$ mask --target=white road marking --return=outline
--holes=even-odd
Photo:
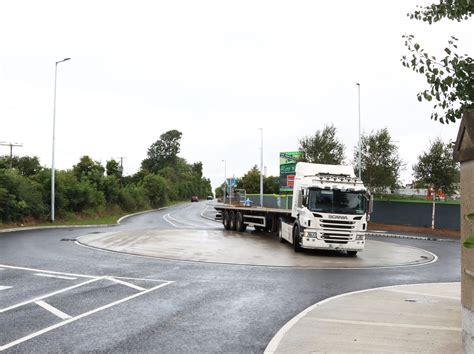
[[[170,214],[167,214],[163,216],[163,220],[164,220],[173,226],[177,228],[179,228],[181,227],[177,225],[172,222],[173,221],[168,220],[168,215]]]
[[[199,227],[199,225],[198,225],[184,221],[180,219],[178,219],[170,215],[172,214],[168,213],[167,215],[169,219],[171,219],[179,223],[183,223],[182,224],[194,227]]]
[[[127,301],[155,290],[173,283],[173,280],[165,283],[161,284],[149,289],[130,296],[116,301],[74,317],[68,319],[56,324],[16,340],[6,344],[0,347],[0,351],[2,351],[10,348],[24,342],[43,334],[70,323],[103,310]]]
[[[216,223],[221,223],[221,222],[205,215],[204,214],[208,209],[211,206],[207,205],[206,207],[200,214],[201,217],[212,221]],[[214,226],[216,225],[211,225]]]
[[[30,303],[36,302],[45,298],[58,294],[62,293],[66,291],[71,290],[78,287],[92,283],[97,281],[103,279],[103,277],[99,277],[97,278],[91,279],[81,283],[65,288],[61,289],[45,295],[17,304],[11,306],[3,309],[0,309],[0,313],[2,313],[19,307]]]
[[[56,278],[70,280],[75,280],[78,278],[73,277],[63,276],[50,274],[44,273],[37,273],[33,275],[45,277]]]
[[[5,270],[4,268],[0,268],[0,271]]]
[[[0,284],[0,292],[2,290],[6,290],[12,288],[11,286],[1,286]]]
[[[72,318],[72,317],[63,312],[56,308],[45,302],[40,300],[41,301],[36,301],[35,303],[43,308],[48,311],[60,318],[63,319],[63,320]]]
[[[452,331],[461,332],[463,328],[455,327],[436,326],[424,325],[419,325],[398,323],[376,322],[365,321],[351,320],[335,319],[323,318],[314,318],[313,320],[321,322],[338,323],[360,325],[364,325],[384,327],[412,328],[415,329],[424,329]]]
[[[14,269],[21,270],[38,272],[50,274],[56,274],[61,275],[78,277],[87,278],[99,278],[95,276],[78,274],[61,272],[51,271],[32,268],[23,267],[0,264],[0,267],[3,267],[9,269]]]
[[[338,295],[328,298],[310,306],[298,314],[290,320],[282,327],[280,329],[271,340],[267,346],[264,351],[265,354],[269,354],[274,353],[277,349],[281,341],[285,335],[297,322],[314,309],[328,302],[344,297],[367,292],[381,290],[389,290],[404,285],[397,285],[393,286],[390,286],[374,288],[350,292]],[[444,283],[447,284],[459,284],[455,282],[453,283]]]
[[[178,219],[178,218],[172,216],[171,213],[169,213],[165,215],[164,214],[163,218],[166,222],[170,223],[173,226],[177,228],[182,228],[199,227],[206,226],[215,227],[214,223],[212,225],[208,223],[202,223],[198,224],[189,222],[182,219]],[[181,224],[185,225],[184,226],[175,224],[175,222]]]
[[[454,300],[458,300],[462,299],[460,297],[456,297],[441,295],[432,294],[428,293],[423,293],[411,291],[407,291],[394,289],[386,289],[387,291],[399,293],[403,293],[417,295],[421,296],[436,297],[450,299]]]
[[[112,277],[106,277],[106,279],[110,280],[117,283],[124,285],[137,290],[141,291],[145,291],[146,289],[136,285],[119,279]]]

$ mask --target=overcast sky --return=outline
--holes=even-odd
[[[414,10],[417,1],[183,1],[12,1],[0,2],[0,141],[23,143],[23,147],[14,150],[15,155],[38,155],[44,166],[51,167],[54,62],[66,57],[73,59],[58,65],[56,167],[63,169],[71,168],[83,154],[103,162],[123,155],[125,174],[132,174],[138,170],[149,146],[166,130],[177,129],[183,132],[181,155],[190,162],[203,161],[205,175],[210,178],[214,187],[224,179],[224,158],[227,162],[227,175],[242,176],[253,164],[260,164],[260,127],[264,128],[264,164],[272,175],[278,175],[279,152],[298,150],[298,140],[330,123],[334,124],[350,159],[358,138],[357,82],[361,82],[361,110],[363,131],[368,132],[387,127],[399,147],[400,154],[407,166],[401,177],[405,183],[411,180],[412,166],[429,141],[439,136],[446,141],[455,139],[459,123],[446,126],[430,120],[431,104],[416,101],[416,93],[426,87],[423,77],[403,67],[399,59],[406,52],[401,35],[413,32],[424,47],[436,54],[441,52],[452,33],[460,39],[460,52],[472,54],[474,45],[472,22],[461,23],[446,21],[431,25],[408,20],[405,13]],[[8,147],[0,147],[0,155],[9,153]]]

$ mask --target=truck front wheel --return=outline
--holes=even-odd
[[[356,257],[355,256],[357,255],[358,251],[347,251],[348,256]]]
[[[293,229],[293,247],[295,252],[300,252],[302,249],[300,243],[301,242],[300,239],[301,239],[300,234],[300,229],[298,225],[295,225]]]
[[[278,227],[278,236],[280,243],[283,243],[285,240],[282,235],[282,221],[280,218],[277,223]]]

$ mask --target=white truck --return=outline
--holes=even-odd
[[[309,249],[322,249],[343,250],[353,256],[364,249],[367,224],[372,207],[372,201],[371,197],[361,180],[356,177],[351,166],[303,163],[298,162],[296,166],[291,210],[274,208],[252,207],[224,204],[220,204],[214,207],[220,214],[224,228],[228,230],[245,231],[247,226],[252,226],[258,231],[268,231],[277,232],[281,242],[286,241],[293,245],[295,252],[299,252],[302,248]]]

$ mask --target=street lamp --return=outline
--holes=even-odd
[[[56,104],[56,98],[57,76],[57,68],[58,64],[67,61],[72,58],[65,58],[65,59],[55,62],[55,71],[54,90],[54,94],[53,117],[53,124],[52,147],[52,152],[51,185],[51,222],[54,223],[55,219],[55,126]]]
[[[222,160],[223,163],[224,161],[224,174],[225,180],[223,190],[223,199],[225,205],[226,189],[227,184],[226,173],[226,160]]]
[[[358,170],[359,178],[361,181],[361,125],[360,106],[360,83],[356,83],[356,84],[358,88],[358,112],[359,128],[358,151]]]
[[[261,132],[261,146],[260,167],[260,206],[263,207],[263,128],[259,128],[259,129]]]

